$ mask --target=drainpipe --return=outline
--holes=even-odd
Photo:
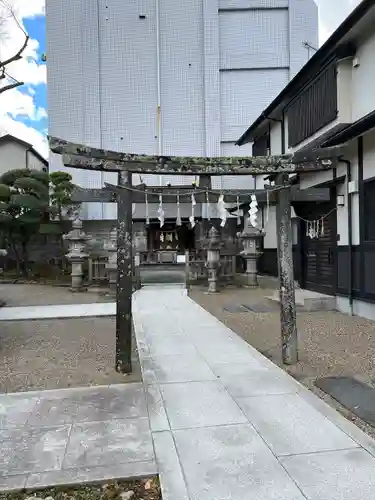
[[[348,287],[349,309],[349,315],[353,317],[353,252],[353,248],[352,219],[352,198],[349,192],[349,184],[351,181],[351,162],[340,157],[339,161],[343,163],[347,166],[346,173],[346,183],[347,205],[348,203],[347,212],[348,238],[348,258],[349,262],[348,271]]]
[[[161,119],[161,58],[160,35],[160,0],[156,0],[156,52],[157,74],[157,127],[158,149],[158,155],[161,156],[162,154],[162,142]],[[162,174],[159,177],[159,181],[160,187],[162,184]]]

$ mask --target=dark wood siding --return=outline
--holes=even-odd
[[[270,146],[270,134],[266,134],[256,139],[253,141],[252,152],[253,156],[266,156],[269,154]]]
[[[375,179],[374,179],[364,181],[363,186],[363,197],[364,219],[363,223],[364,233],[364,242],[372,242],[375,244],[375,186]]]
[[[307,236],[307,223],[303,222],[301,244],[302,258],[301,267],[302,277],[301,284],[303,288],[326,294],[334,294],[336,290],[336,263],[337,231],[336,227],[337,223],[336,219],[335,202],[328,203],[302,204],[296,212],[299,216],[312,221],[317,219],[329,213],[331,214],[324,219],[324,234],[315,240]]]
[[[288,118],[288,139],[290,147],[294,147],[311,136],[323,127],[337,118],[337,80],[336,63],[333,62],[312,82],[292,102],[287,110]]]

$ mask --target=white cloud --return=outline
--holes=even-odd
[[[39,42],[34,39],[30,39],[21,59],[8,65],[6,71],[16,80],[25,82],[25,86],[7,91],[0,95],[0,134],[9,133],[29,142],[43,155],[48,156],[46,135],[18,120],[26,118],[35,122],[39,121],[47,116],[46,110],[36,106],[35,101],[36,92],[34,86],[46,83],[46,64],[38,65],[39,56]],[[3,21],[0,25],[0,55],[1,59],[12,56],[23,45],[25,38],[23,20],[45,14],[45,0],[0,0],[0,17]],[[20,24],[21,28],[10,14],[5,5],[11,6]],[[9,79],[7,83],[12,83]],[[2,85],[6,84],[3,80]]]
[[[322,45],[333,32],[339,26],[355,7],[359,4],[361,0],[315,0],[316,3],[319,9],[319,34],[320,44]]]

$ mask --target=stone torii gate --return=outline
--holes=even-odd
[[[289,174],[294,173],[326,170],[334,167],[338,153],[337,149],[316,150],[308,153],[261,157],[174,157],[142,155],[118,152],[89,147],[49,136],[50,151],[62,155],[63,164],[69,167],[95,171],[118,172],[118,187],[108,186],[114,191],[118,206],[118,241],[117,260],[118,266],[116,328],[116,371],[123,373],[130,373],[132,369],[131,362],[132,322],[132,207],[133,200],[132,185],[132,173],[170,174],[207,176],[238,175],[276,175],[276,185],[280,187],[277,198],[277,230],[282,352],[282,356],[284,364],[295,364],[298,360],[295,297],[293,269],[290,192],[289,185]]]

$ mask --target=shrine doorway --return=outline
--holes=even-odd
[[[163,226],[160,228],[160,221],[151,221],[147,229],[147,237],[148,251],[150,255],[156,256],[156,260],[158,264],[183,264],[186,250],[191,250],[195,249],[195,231],[191,227],[189,220],[183,220],[180,226],[173,220],[166,220]]]

